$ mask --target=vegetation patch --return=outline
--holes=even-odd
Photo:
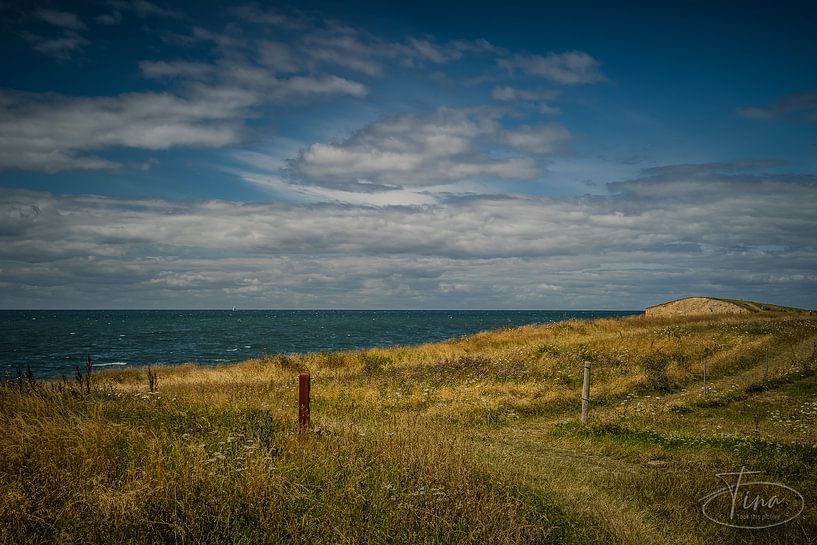
[[[165,366],[85,374],[78,378],[44,382],[24,371],[0,388],[0,542],[379,543],[667,543],[734,542],[738,538],[701,517],[697,497],[718,484],[715,474],[746,466],[804,492],[817,489],[817,400],[814,393],[815,320],[801,316],[753,314],[729,317],[659,318],[639,317],[533,326],[485,333],[435,344],[354,352],[272,356],[221,367]],[[763,543],[793,543],[805,535],[817,535],[817,511],[810,503],[796,521],[763,536]],[[312,421],[310,430],[300,433],[297,422],[297,374],[308,370],[312,378]],[[589,422],[579,424],[583,366],[592,363]]]

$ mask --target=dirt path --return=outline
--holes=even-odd
[[[628,489],[628,485],[649,479],[651,488],[656,480],[673,479],[663,474],[670,470],[614,457],[590,450],[583,450],[565,441],[553,437],[548,431],[549,423],[527,423],[524,427],[503,429],[489,434],[482,447],[485,458],[496,468],[521,480],[546,503],[551,503],[570,516],[566,523],[573,527],[556,529],[556,534],[590,543],[634,543],[675,545],[704,543],[699,538],[667,531],[667,522],[644,510],[640,492]]]

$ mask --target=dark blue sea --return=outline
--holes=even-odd
[[[76,365],[84,366],[88,354],[99,368],[194,362],[207,365],[239,361],[264,355],[357,349],[432,342],[499,328],[537,323],[546,323],[574,318],[589,319],[639,314],[639,311],[364,311],[338,310],[67,310],[0,310],[0,376],[13,374],[18,369],[30,366],[35,377],[71,376]]]

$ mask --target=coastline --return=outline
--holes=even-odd
[[[5,385],[0,404],[0,471],[9,477],[0,486],[1,539],[17,543],[25,536],[45,541],[156,542],[182,535],[194,542],[256,541],[361,542],[378,535],[403,543],[431,540],[524,543],[552,540],[563,543],[735,541],[738,530],[704,522],[697,496],[719,485],[715,475],[735,466],[761,471],[796,491],[816,488],[817,406],[811,395],[817,385],[817,319],[807,316],[761,314],[672,318],[633,317],[524,326],[416,346],[261,358],[216,368],[192,365],[106,370],[81,383],[25,381]],[[817,530],[817,508],[808,503],[795,520],[777,529],[773,543],[786,543]],[[312,377],[311,427],[298,432],[297,376],[306,370]],[[579,423],[582,365],[594,365],[589,423]],[[701,378],[705,364],[708,375],[705,391]]]
[[[237,310],[135,310],[121,311],[101,310],[65,311],[0,311],[0,324],[4,332],[0,337],[0,372],[13,375],[16,368],[30,366],[37,377],[59,377],[63,374],[73,376],[75,364],[83,365],[88,355],[98,364],[108,366],[119,361],[133,368],[159,364],[176,365],[194,361],[202,365],[219,365],[281,353],[327,352],[407,345],[451,339],[483,331],[532,323],[551,322],[573,317],[591,318],[603,316],[636,314],[640,311],[532,311],[482,310],[478,311],[448,310],[422,311],[389,310],[367,311],[332,310]]]

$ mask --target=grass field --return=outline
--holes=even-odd
[[[817,543],[817,321],[807,314],[762,314],[668,319],[638,317],[588,322],[573,321],[490,332],[441,343],[359,352],[279,356],[216,368],[189,365],[157,368],[157,391],[150,393],[147,370],[124,370],[91,375],[90,391],[77,381],[42,383],[21,379],[0,389],[0,541],[7,543],[50,542],[317,543],[640,543],[683,544],[724,543]],[[714,523],[702,515],[700,498],[722,485],[715,475],[744,467],[798,490],[806,500],[804,512],[787,524],[760,530],[735,529]],[[312,376],[312,430],[303,436],[297,429],[297,373],[308,370]],[[591,419],[584,427],[579,421],[582,366],[586,360],[593,364]]]

